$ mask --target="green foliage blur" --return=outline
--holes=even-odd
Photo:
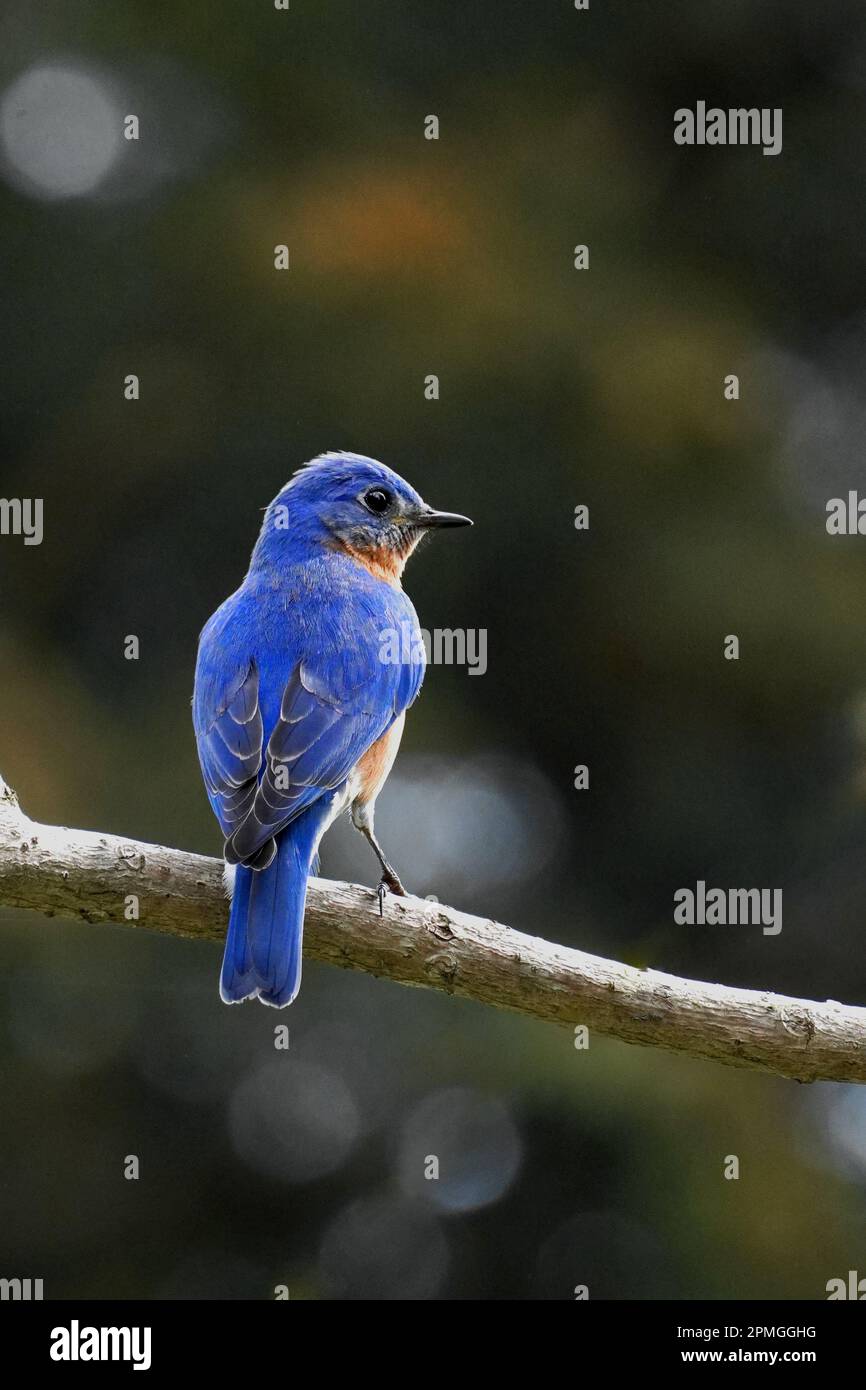
[[[405,582],[426,628],[486,628],[488,672],[433,667],[378,814],[380,833],[408,887],[569,945],[698,978],[863,1003],[866,891],[866,541],[826,536],[825,501],[863,484],[866,366],[866,14],[852,1],[711,0],[617,6],[428,0],[296,0],[281,14],[267,0],[9,1],[2,23],[0,103],[29,69],[73,69],[142,126],[88,190],[66,198],[28,176],[14,98],[2,109],[2,496],[44,498],[44,543],[0,536],[0,767],[31,816],[217,854],[221,843],[201,786],[188,711],[198,630],[241,578],[265,505],[299,464],[325,449],[357,449],[395,466],[435,505],[472,515],[476,529],[437,537],[412,561]],[[807,1087],[593,1038],[583,1053],[568,1034],[455,1000],[313,965],[289,1013],[219,1004],[219,948],[5,912],[0,918],[0,1276],[43,1277],[47,1298],[270,1298],[284,1284],[293,1298],[458,1299],[613,1298],[823,1298],[827,1279],[866,1266],[866,1097],[855,1087]],[[697,102],[784,109],[784,150],[675,147],[672,113]],[[676,926],[672,894],[696,883],[784,889],[784,929]],[[324,843],[322,873],[375,884],[376,863],[344,825]],[[417,1181],[429,1154],[440,1157],[440,1181]],[[290,246],[291,270],[273,270],[273,247]],[[126,374],[140,375],[141,400],[124,400]],[[573,790],[575,765],[589,765],[590,790]],[[740,637],[739,662],[721,656],[728,633]],[[274,1050],[276,1024],[290,1026],[290,1050]],[[740,400],[723,398],[728,373],[740,376]],[[124,660],[126,635],[140,637],[140,660]],[[423,139],[428,113],[440,118],[440,140]],[[722,1178],[729,1154],[740,1156],[740,1180]],[[440,400],[424,399],[427,374],[439,375]],[[590,507],[588,532],[573,527],[577,504]],[[579,243],[590,246],[590,269],[572,265]],[[142,1163],[138,1182],[122,1175],[129,1154]]]

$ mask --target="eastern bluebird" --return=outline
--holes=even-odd
[[[407,709],[419,693],[426,661],[416,611],[400,585],[403,566],[421,537],[429,528],[472,525],[467,517],[432,510],[402,478],[377,461],[349,453],[326,453],[300,469],[269,505],[243,584],[211,617],[200,636],[193,700],[193,718],[200,763],[210,803],[225,836],[225,861],[236,866],[220,991],[227,1004],[256,996],[264,1003],[282,1008],[296,997],[301,979],[302,929],[308,876],[316,870],[318,845],[325,830],[347,807],[381,863],[379,906],[386,891],[406,892],[374,836],[374,802],[394,763]],[[382,660],[383,633],[399,633],[404,660]]]

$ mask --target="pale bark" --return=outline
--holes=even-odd
[[[388,897],[380,919],[375,891],[344,883],[311,879],[304,932],[306,957],[408,984],[432,988],[573,1029],[576,1025],[626,1041],[798,1079],[866,1080],[866,1009],[694,981],[651,970],[642,970],[514,931],[502,924],[421,899]],[[214,941],[223,939],[228,912],[220,861],[176,849],[129,841],[107,834],[40,825],[22,814],[15,796],[0,778],[0,905],[95,923],[116,922],[137,929]],[[125,922],[124,910],[129,894],[139,899],[139,920]]]

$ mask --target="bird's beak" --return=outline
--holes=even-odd
[[[426,508],[419,513],[414,521],[415,525],[427,528],[439,528],[469,526],[473,525],[472,520],[464,515],[435,510],[431,508]]]

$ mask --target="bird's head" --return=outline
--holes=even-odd
[[[472,525],[469,517],[434,510],[399,474],[373,459],[350,453],[325,453],[298,470],[267,509],[255,555],[278,564],[284,542],[342,550],[378,577],[397,584],[409,556],[423,535],[436,528]]]

